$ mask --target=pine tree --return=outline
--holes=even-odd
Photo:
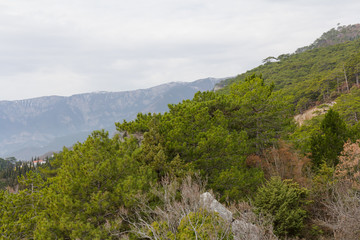
[[[313,169],[316,170],[320,167],[321,163],[325,162],[329,166],[335,167],[338,163],[338,157],[343,150],[343,146],[348,136],[347,128],[345,122],[340,118],[339,113],[331,109],[330,109],[325,116],[321,124],[320,131],[313,134],[311,138],[311,157],[313,165]]]

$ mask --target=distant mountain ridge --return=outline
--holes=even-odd
[[[23,100],[11,101],[0,101],[0,157],[14,156],[20,159],[31,158],[32,156],[39,155],[51,150],[60,150],[62,146],[71,145],[77,141],[83,141],[91,131],[104,128],[109,129],[113,129],[114,123],[120,121],[133,119],[140,112],[163,112],[167,110],[167,105],[173,103],[177,103],[185,99],[190,99],[198,91],[203,91],[212,90],[217,82],[222,79],[207,78],[191,82],[174,82],[161,85],[147,89],[141,89],[132,91],[116,92],[100,92],[79,94],[68,97],[56,96],[49,96]]]

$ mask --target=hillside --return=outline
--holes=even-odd
[[[283,54],[275,58],[268,59],[264,64],[237,76],[236,78],[226,80],[218,84],[218,87],[224,88],[220,91],[228,92],[228,86],[235,82],[244,81],[245,78],[253,74],[261,74],[267,83],[273,83],[276,90],[281,90],[281,96],[290,96],[296,110],[296,113],[300,113],[318,104],[332,101],[343,93],[347,92],[355,85],[359,84],[358,76],[359,72],[360,54],[360,40],[357,39],[360,35],[360,25],[356,24],[345,27],[339,27],[338,30],[333,29],[326,33],[312,44],[297,53],[289,54]],[[355,41],[347,41],[351,39]]]
[[[319,38],[314,41],[311,45],[300,48],[295,51],[295,53],[300,53],[305,51],[323,47],[331,46],[349,41],[353,41],[359,39],[360,37],[360,24],[355,24],[353,25],[343,26],[339,26],[335,29],[336,28],[333,28],[327,32],[326,32]]]
[[[242,240],[249,239],[292,239],[327,240],[360,239],[360,122],[360,91],[357,68],[359,40],[307,50],[296,54],[278,56],[276,62],[268,58],[265,64],[233,79],[224,81],[222,90],[198,92],[190,99],[169,105],[164,113],[139,113],[134,120],[125,120],[115,123],[117,134],[111,135],[104,130],[92,132],[84,142],[78,142],[70,149],[65,148],[42,165],[35,165],[35,161],[22,165],[8,158],[3,161],[2,181],[5,186],[9,176],[13,176],[14,193],[0,190],[0,236],[5,239],[165,239],[169,240],[210,239]],[[301,112],[301,125],[294,122],[294,112]],[[327,104],[317,105],[335,99],[336,103],[331,107]]]
[[[85,140],[91,131],[104,128],[113,131],[114,127],[114,122],[118,121],[134,119],[138,112],[164,112],[167,108],[167,104],[172,103],[176,103],[184,99],[189,99],[198,91],[212,90],[218,79],[209,78],[189,83],[170,83],[147,89],[123,92],[104,92],[80,94],[68,97],[53,96],[14,101],[0,101],[0,156],[6,157],[13,156],[20,159],[27,160],[34,156],[38,156],[48,151],[56,151],[61,150],[63,146],[70,146],[76,142]]]

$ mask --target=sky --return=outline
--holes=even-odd
[[[340,24],[345,25],[360,23],[360,0],[218,0],[105,0],[0,0],[0,100],[15,100],[54,95],[68,96],[80,93],[102,91],[125,91],[151,87],[168,82],[179,81],[187,82],[209,77],[221,78],[235,76],[261,64],[264,58],[294,52],[297,48],[309,45],[323,33]]]

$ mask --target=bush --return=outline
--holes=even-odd
[[[300,186],[291,180],[286,180],[282,181],[279,177],[274,177],[266,184],[258,189],[255,199],[254,204],[257,209],[257,212],[262,214],[269,215],[273,218],[274,233],[279,237],[294,236],[299,235],[304,225],[304,220],[308,214],[303,208],[306,203],[305,199],[308,193],[306,189],[298,187]]]
[[[231,225],[221,218],[217,213],[211,212],[201,209],[196,212],[191,212],[181,220],[178,230],[177,239],[181,240],[194,239],[233,239],[231,231]]]
[[[348,183],[352,186],[353,189],[360,190],[360,145],[360,140],[357,140],[355,144],[350,141],[344,144],[344,149],[339,158],[339,163],[336,168],[335,175],[336,178],[341,181]]]
[[[333,237],[335,240],[346,239],[360,239],[360,195],[359,191],[354,191],[349,183],[345,182],[337,182],[331,189],[332,194],[325,198],[322,202],[326,209],[326,215],[319,217],[318,221],[320,225],[332,231]]]

